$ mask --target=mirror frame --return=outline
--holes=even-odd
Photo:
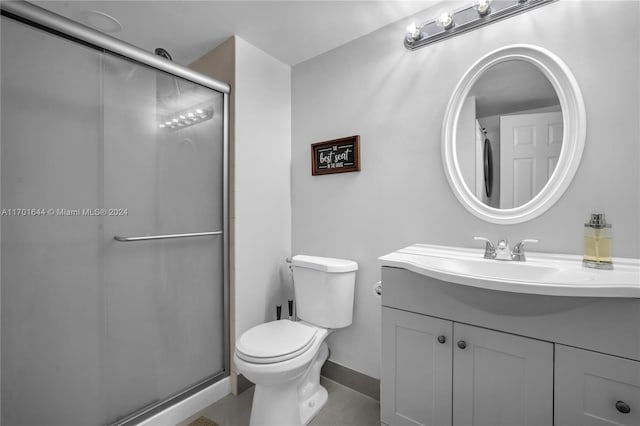
[[[586,133],[586,114],[582,95],[576,80],[567,65],[556,55],[541,47],[530,45],[518,44],[500,48],[489,53],[478,60],[467,71],[457,85],[447,106],[442,132],[442,157],[445,174],[454,193],[463,206],[478,218],[497,224],[512,224],[525,222],[539,216],[551,207],[562,195],[570,184],[579,166],[584,148]],[[506,209],[498,209],[487,205],[477,198],[465,183],[459,165],[456,152],[456,136],[459,115],[463,104],[473,86],[483,73],[493,66],[509,60],[524,60],[539,68],[549,80],[557,93],[562,111],[563,123],[563,146],[555,169],[546,185],[533,199],[518,207]]]

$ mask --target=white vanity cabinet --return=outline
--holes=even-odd
[[[481,425],[494,426],[532,425],[539,426],[640,425],[640,299],[628,298],[568,297],[537,295],[491,290],[446,282],[398,267],[382,266],[382,350],[381,379],[381,423],[390,426],[411,425],[462,426]]]
[[[589,426],[622,425],[635,426],[640,425],[640,362],[556,344],[555,355],[556,376],[555,381],[555,426]]]
[[[382,349],[381,388],[381,421],[389,426],[422,425],[436,426],[451,425],[452,405],[452,346],[453,322],[390,308],[382,308]]]
[[[550,343],[390,308],[383,307],[381,388],[381,421],[388,425],[491,425],[496,426],[529,425],[534,426],[551,425],[553,416],[553,345]]]
[[[533,426],[552,425],[553,419],[553,344],[547,342],[462,324],[454,323],[453,372],[453,425]]]

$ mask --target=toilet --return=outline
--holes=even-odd
[[[320,385],[320,369],[330,355],[325,339],[333,330],[346,327],[352,324],[355,277],[358,266],[356,262],[348,260],[304,255],[297,255],[292,258],[292,266],[297,317],[300,321],[281,320],[268,322],[254,327],[243,333],[237,341],[235,349],[234,360],[237,371],[255,384],[255,389],[249,426],[296,426],[307,425],[327,401],[327,390]]]

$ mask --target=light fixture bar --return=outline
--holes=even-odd
[[[407,49],[412,50],[480,27],[508,17],[512,16],[557,0],[477,0],[471,4],[453,12],[444,13],[439,17],[420,24],[413,24],[408,27],[404,40],[404,44]],[[447,22],[447,14],[453,19],[452,23]]]

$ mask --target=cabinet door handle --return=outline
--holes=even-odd
[[[461,349],[465,349],[467,345],[465,341],[461,340],[457,342],[457,346]]]
[[[629,405],[623,401],[617,401],[615,405],[616,408],[620,413],[627,414],[631,411]]]
[[[446,341],[446,336],[442,335],[440,335],[437,337],[437,341],[441,344],[444,344]]]

